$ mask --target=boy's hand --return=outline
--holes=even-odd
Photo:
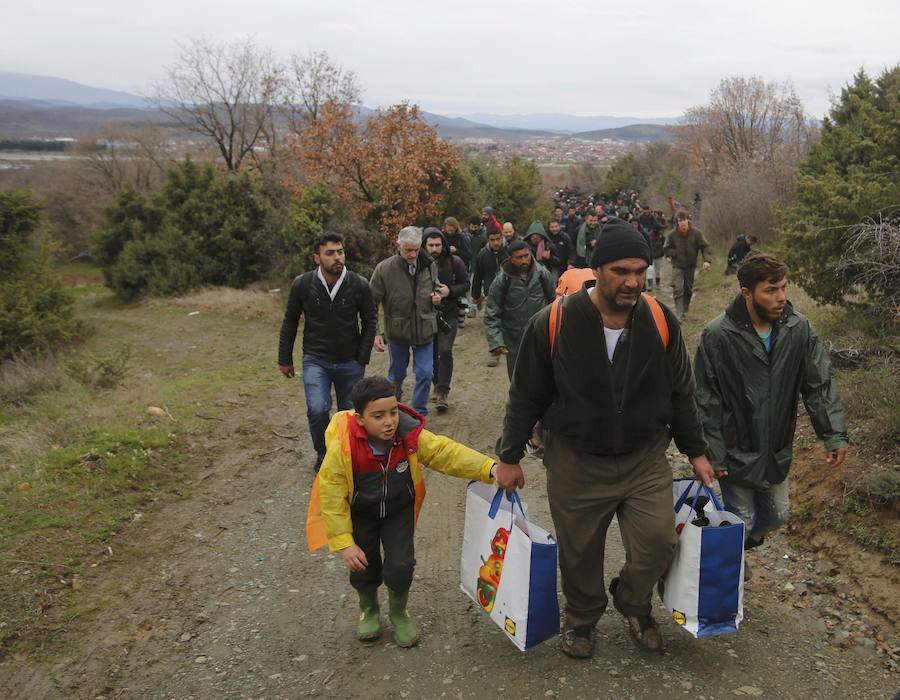
[[[367,560],[362,549],[356,545],[351,545],[339,551],[348,570],[352,572],[360,572],[366,569],[367,565]]]
[[[524,488],[525,482],[525,478],[520,464],[509,464],[502,462],[497,462],[492,469],[492,474],[496,481],[497,485],[507,491],[512,491],[516,488]]]

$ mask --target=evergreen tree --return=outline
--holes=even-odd
[[[874,82],[862,69],[844,89],[823,123],[820,142],[813,146],[798,172],[797,204],[781,212],[782,254],[792,270],[792,277],[814,298],[823,302],[845,304],[859,292],[852,269],[844,263],[843,257],[848,245],[847,236],[852,227],[868,219],[897,216],[895,208],[900,204],[900,65],[886,71]]]

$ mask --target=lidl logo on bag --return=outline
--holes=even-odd
[[[685,625],[686,621],[686,617],[684,613],[673,609],[672,615],[675,622],[679,625]]]
[[[515,636],[516,630],[516,625],[515,621],[507,617],[505,620],[504,628],[507,633],[511,635]]]

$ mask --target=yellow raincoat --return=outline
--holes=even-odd
[[[354,411],[340,411],[333,416],[325,433],[326,455],[313,485],[306,522],[308,549],[313,551],[327,544],[330,551],[338,551],[354,544],[350,505],[354,484],[350,442],[350,421],[354,420]],[[478,480],[491,483],[490,471],[496,460],[443,436],[437,435],[427,430],[421,430],[416,451],[406,454],[415,491],[415,516],[416,522],[426,491],[422,469],[423,465],[446,474],[470,480]]]

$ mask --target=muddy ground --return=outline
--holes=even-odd
[[[419,623],[423,642],[412,650],[399,650],[388,635],[369,645],[355,641],[356,601],[339,556],[306,550],[303,528],[312,475],[312,454],[305,424],[301,381],[280,379],[274,366],[263,391],[242,397],[202,434],[192,437],[181,447],[206,465],[190,498],[169,503],[157,514],[138,520],[117,538],[114,556],[99,557],[80,585],[83,606],[97,611],[56,625],[50,645],[40,655],[14,654],[0,665],[0,696],[14,698],[248,698],[347,697],[458,698],[504,696],[513,698],[688,697],[697,699],[748,696],[777,698],[891,698],[900,686],[900,677],[889,670],[890,624],[861,601],[847,565],[797,548],[786,534],[776,536],[751,558],[756,573],[745,594],[745,621],[737,635],[697,641],[678,628],[657,608],[668,647],[664,656],[644,656],[631,645],[622,617],[611,611],[600,621],[596,658],[580,662],[561,655],[556,638],[521,654],[457,588],[465,482],[432,473],[416,539],[418,562],[410,609]],[[507,384],[505,368],[488,368],[480,317],[461,329],[456,348],[457,371],[448,414],[431,416],[430,428],[489,453],[498,434]],[[551,530],[542,464],[528,457],[526,497],[533,520]],[[607,578],[623,562],[624,554],[614,525],[607,551]],[[386,372],[386,356],[376,354],[370,372]],[[273,330],[266,349],[274,352],[277,329]],[[672,451],[673,473],[684,464]]]

